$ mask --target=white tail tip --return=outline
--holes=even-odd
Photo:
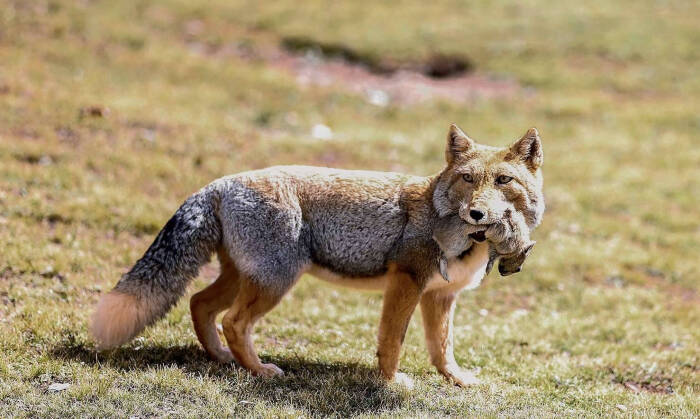
[[[151,319],[152,310],[146,302],[134,296],[113,290],[103,296],[97,305],[90,328],[90,332],[94,339],[99,350],[110,349],[122,345],[130,340],[145,328]]]

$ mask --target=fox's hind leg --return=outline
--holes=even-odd
[[[223,346],[216,329],[215,318],[220,312],[231,306],[239,287],[239,272],[224,251],[219,251],[219,258],[222,272],[215,282],[203,290],[193,295],[190,301],[191,313],[195,331],[200,342],[208,354],[213,358],[221,362],[232,362],[233,357],[229,349]]]
[[[255,375],[270,377],[283,374],[282,370],[274,364],[263,364],[259,358],[254,347],[251,336],[254,324],[266,313],[272,309],[281,299],[284,294],[269,292],[243,277],[240,282],[240,287],[231,308],[225,315],[222,322],[224,333],[230,349],[237,362]]]
[[[254,324],[277,304],[311,262],[309,245],[311,241],[309,228],[304,220],[294,184],[272,179],[252,179],[244,184],[232,184],[235,192],[228,192],[222,199],[219,210],[222,215],[223,244],[239,272],[239,288],[231,307],[222,320],[223,331],[230,350],[236,361],[256,375],[271,376],[282,374],[282,370],[272,364],[262,364],[256,352],[251,337]]]

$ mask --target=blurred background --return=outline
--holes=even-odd
[[[61,411],[84,415],[356,415],[649,415],[698,416],[700,317],[700,139],[700,3],[692,1],[456,1],[206,1],[0,0],[0,332],[0,408],[36,417]],[[539,242],[521,274],[502,279],[494,272],[480,289],[462,295],[456,317],[456,357],[465,368],[476,369],[487,385],[463,390],[446,386],[429,365],[417,314],[406,337],[402,368],[420,382],[412,393],[384,387],[373,376],[375,332],[382,296],[335,289],[308,277],[257,327],[261,356],[285,367],[288,377],[272,383],[256,380],[240,370],[207,361],[193,334],[186,299],[164,320],[126,348],[97,357],[85,330],[91,307],[140,256],[180,203],[203,185],[222,175],[279,164],[301,164],[433,174],[443,168],[445,135],[454,121],[479,142],[503,147],[536,125],[543,140],[547,213],[533,238]],[[215,261],[203,271],[192,290],[200,289],[218,273]],[[48,388],[56,383],[70,386],[56,393]]]

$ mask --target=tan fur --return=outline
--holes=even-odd
[[[455,293],[465,289],[468,290],[473,289],[479,286],[484,276],[488,259],[488,243],[477,243],[473,245],[471,253],[463,259],[454,258],[449,260],[448,267],[448,274],[452,281],[448,282],[437,272],[432,276],[425,289],[427,291],[439,290],[441,294]]]
[[[190,301],[190,306],[194,328],[200,342],[206,351],[212,358],[221,362],[229,362],[234,360],[230,350],[222,345],[216,326],[215,321],[217,314],[231,306],[238,291],[239,281],[238,271],[225,253],[220,251],[221,274],[215,282],[203,290],[193,295]]]
[[[449,277],[455,279],[450,282],[445,281],[443,277],[437,272],[426,285],[425,291],[439,290],[444,294],[473,289],[479,286],[484,275],[488,257],[488,243],[476,243],[469,257],[462,259],[452,258],[449,263]],[[383,275],[361,278],[343,276],[317,265],[311,265],[305,272],[317,278],[335,285],[362,290],[384,291],[390,279],[396,275],[390,266],[389,271]]]
[[[461,386],[480,383],[470,372],[462,370],[457,363],[454,356],[453,320],[456,303],[456,293],[445,293],[438,290],[424,293],[421,298],[421,308],[425,332],[426,344],[430,355],[431,361],[441,374]]]
[[[384,296],[384,300],[378,335],[378,348],[377,353],[380,372],[385,379],[390,380],[394,379],[398,369],[400,351],[410,319],[420,298],[421,290],[408,275],[397,272],[388,281]]]
[[[102,350],[114,348],[130,340],[150,322],[153,316],[148,301],[143,301],[134,296],[113,290],[102,297],[97,306],[93,316],[90,331],[96,342],[98,349]]]
[[[238,292],[231,308],[225,315],[222,321],[223,331],[231,352],[238,363],[256,375],[268,377],[283,374],[282,370],[274,364],[262,364],[256,352],[252,340],[252,330],[255,323],[281,300],[281,296],[271,296],[247,280],[241,279]]]
[[[335,285],[362,290],[383,291],[386,287],[387,282],[389,278],[394,273],[389,273],[382,275],[362,278],[348,277],[338,274],[318,265],[312,264],[305,272],[317,278]]]

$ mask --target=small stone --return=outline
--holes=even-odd
[[[626,412],[627,411],[627,407],[626,406],[621,404],[617,404],[616,407],[618,409],[623,412]]]
[[[630,390],[635,393],[639,393],[640,391],[640,387],[636,384],[632,382],[626,382],[625,381],[624,386]]]
[[[323,124],[317,124],[313,126],[311,133],[312,137],[323,140],[329,140],[333,138],[333,133],[330,127]]]
[[[478,313],[479,313],[480,316],[484,317],[488,315],[489,313],[490,312],[486,309],[480,309]]]
[[[374,89],[369,89],[367,92],[367,97],[370,104],[381,107],[386,107],[389,103],[390,99],[388,94],[382,90]]]
[[[49,393],[50,392],[58,392],[63,391],[69,388],[71,384],[67,383],[52,383],[48,388]]]

